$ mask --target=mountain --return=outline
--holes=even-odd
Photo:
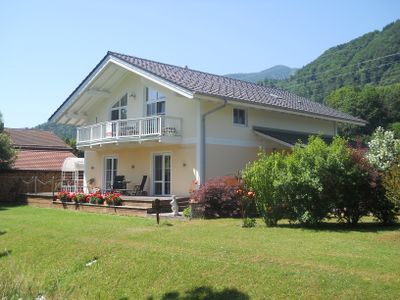
[[[283,80],[287,79],[292,75],[299,69],[295,68],[292,68],[282,65],[277,65],[259,72],[249,73],[236,73],[224,75],[224,76],[229,77],[234,79],[238,79],[255,83],[266,80],[266,79],[273,80]]]
[[[336,89],[346,86],[351,86],[361,88],[368,84],[383,85],[387,85],[400,82],[400,20],[398,20],[386,26],[380,31],[370,32],[347,43],[330,48],[315,60],[297,71],[296,73],[287,80],[275,83],[276,86],[293,92],[319,102],[323,102],[327,95]],[[265,85],[271,84],[267,79]]]
[[[57,136],[64,140],[67,139],[73,140],[76,139],[76,127],[71,125],[58,124],[54,123],[47,122],[33,127],[33,129],[36,129],[50,131],[54,132]]]

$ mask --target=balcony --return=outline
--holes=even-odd
[[[181,136],[181,118],[162,116],[149,117],[132,119],[128,119],[105,122],[77,128],[77,147],[81,148],[86,146],[90,146],[123,142],[141,142],[150,140],[167,141],[169,138]]]

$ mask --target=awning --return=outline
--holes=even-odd
[[[253,131],[258,135],[283,145],[287,147],[293,147],[297,142],[301,142],[303,144],[307,144],[309,136],[313,135],[317,135],[325,141],[325,142],[329,143],[333,140],[333,136],[321,135],[316,134],[293,131],[277,129],[268,128],[264,127],[253,126]]]
[[[67,172],[84,171],[84,158],[70,157],[69,157],[65,159],[63,163],[62,170],[63,172]]]

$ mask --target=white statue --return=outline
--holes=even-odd
[[[170,202],[171,208],[174,216],[179,216],[179,207],[178,202],[175,195],[172,195],[172,200]]]

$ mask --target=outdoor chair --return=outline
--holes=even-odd
[[[139,196],[146,196],[147,194],[147,192],[143,190],[147,179],[147,175],[144,175],[143,177],[140,185],[135,185],[133,190],[132,195]]]

